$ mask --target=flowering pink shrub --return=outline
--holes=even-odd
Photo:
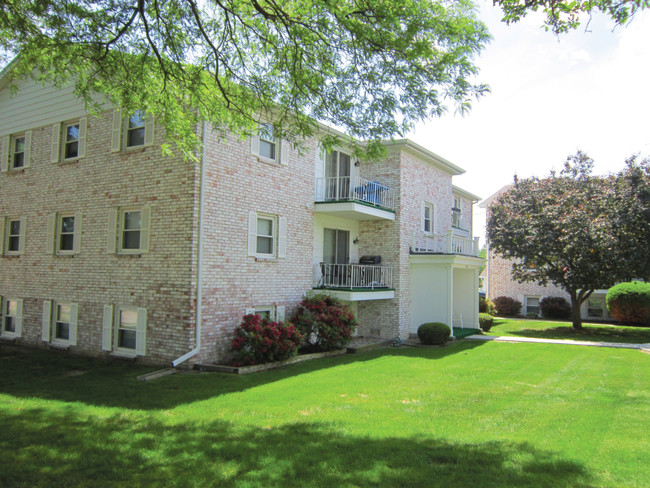
[[[354,330],[358,323],[350,307],[341,303],[338,299],[324,295],[316,295],[304,298],[291,321],[300,330],[304,337],[305,344],[311,348],[324,351],[338,349],[343,347],[350,342]]]
[[[232,343],[232,349],[237,353],[232,366],[251,365],[283,360],[295,355],[302,342],[302,334],[292,323],[273,322],[256,314],[250,314],[243,317],[242,323],[235,330],[235,337]]]

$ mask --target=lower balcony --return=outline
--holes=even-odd
[[[318,274],[318,283],[315,289],[323,291],[342,300],[353,301],[388,299],[394,298],[395,292],[393,285],[394,268],[387,266],[366,265],[358,264],[334,264],[320,263]]]
[[[411,247],[411,254],[450,254],[470,256],[475,257],[479,257],[479,237],[472,238],[464,237],[454,234],[452,229],[446,234],[434,235],[414,234]]]

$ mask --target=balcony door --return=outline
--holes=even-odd
[[[349,155],[338,151],[332,151],[327,154],[325,168],[327,200],[349,200],[350,194],[351,159]]]
[[[340,287],[347,286],[348,274],[346,265],[349,263],[349,251],[350,231],[324,228],[323,256],[323,277],[327,285]]]

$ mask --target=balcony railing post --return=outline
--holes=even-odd
[[[447,251],[449,254],[453,254],[453,240],[454,236],[453,234],[453,230],[450,229],[448,232],[447,237]]]

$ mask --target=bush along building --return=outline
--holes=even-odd
[[[317,137],[304,142],[301,152],[273,136],[270,126],[260,125],[260,135],[247,140],[219,136],[205,123],[196,126],[204,145],[199,163],[184,161],[181,156],[162,156],[165,131],[143,112],[126,113],[114,108],[95,116],[89,115],[70,89],[57,89],[30,81],[12,80],[8,69],[0,77],[0,188],[0,294],[2,298],[1,339],[29,345],[66,349],[79,354],[135,358],[143,362],[191,365],[196,362],[227,362],[235,329],[244,314],[253,312],[278,320],[289,318],[307,291],[328,292],[351,304],[359,320],[358,334],[388,339],[405,338],[424,322],[440,321],[454,326],[478,328],[478,240],[472,236],[472,206],[479,198],[452,185],[452,178],[464,170],[408,140],[386,142],[387,157],[375,163],[356,160],[345,146],[324,152]]]

